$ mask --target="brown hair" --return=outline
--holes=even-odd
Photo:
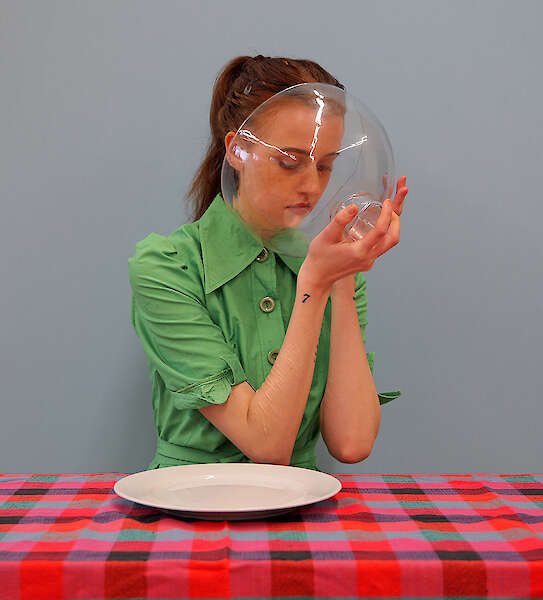
[[[211,139],[205,157],[194,177],[187,197],[193,200],[193,219],[197,220],[203,215],[215,197],[221,190],[221,170],[225,153],[224,138],[229,131],[237,131],[246,118],[261,104],[275,94],[293,85],[312,82],[327,83],[344,89],[343,85],[317,63],[309,60],[277,57],[265,57],[259,55],[255,57],[241,56],[233,59],[227,63],[215,80],[210,110]]]

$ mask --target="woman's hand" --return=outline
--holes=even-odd
[[[311,242],[307,256],[300,270],[299,278],[306,279],[316,286],[321,286],[325,289],[330,289],[334,282],[358,272],[366,272],[371,270],[376,259],[399,243],[400,235],[400,217],[408,190],[406,186],[406,175],[398,179],[396,194],[393,203],[389,198],[384,201],[381,213],[373,229],[369,232],[360,241],[349,241],[345,239],[344,228],[354,217],[358,209],[354,203],[338,212],[328,226]]]

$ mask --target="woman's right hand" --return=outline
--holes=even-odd
[[[386,199],[383,204],[381,213],[373,229],[364,236],[361,240],[353,241],[346,239],[345,230],[346,225],[352,221],[358,209],[356,205],[352,204],[339,211],[328,225],[311,243],[305,260],[300,270],[298,278],[308,282],[325,290],[329,289],[335,281],[358,272],[366,272],[371,270],[376,259],[399,243],[400,233],[400,217],[393,209],[391,199]]]

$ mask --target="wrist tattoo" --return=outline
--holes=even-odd
[[[310,298],[310,294],[304,293],[302,303],[305,303],[308,298]]]

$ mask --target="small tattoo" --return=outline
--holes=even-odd
[[[305,302],[309,297],[310,299],[310,295],[306,293],[305,292],[304,297],[302,301],[302,303],[306,303]]]

